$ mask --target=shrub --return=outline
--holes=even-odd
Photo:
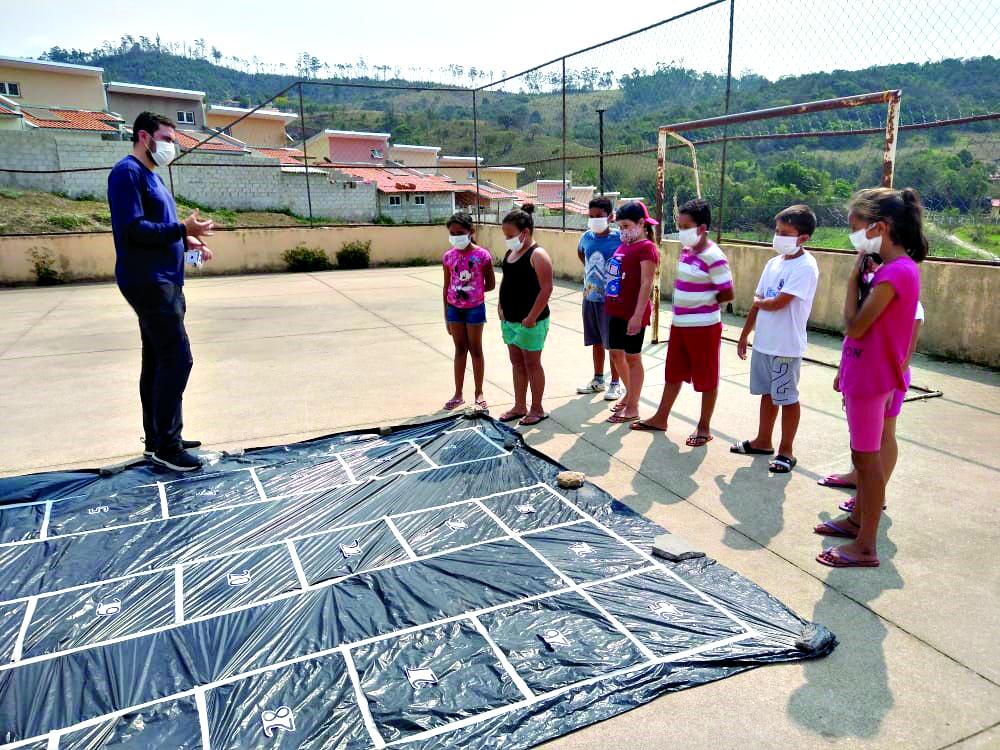
[[[282,253],[282,257],[289,271],[294,272],[324,271],[332,269],[332,265],[325,251],[320,248],[312,248],[300,244]]]
[[[341,250],[336,255],[338,267],[342,269],[355,269],[368,268],[370,265],[370,241],[352,241],[343,243]]]
[[[373,224],[380,225],[394,225],[397,223],[392,217],[385,215],[380,215],[374,219]]]
[[[96,222],[100,224],[109,225],[111,224],[111,218],[110,213],[106,212],[96,212],[91,214],[91,219]]]
[[[9,199],[13,200],[22,197],[23,193],[19,191],[11,189],[2,189],[0,192],[0,198]]]
[[[27,254],[32,263],[33,271],[36,277],[36,282],[38,286],[48,286],[61,283],[61,281],[58,270],[54,267],[55,259],[51,251],[46,248],[32,248],[28,250]]]
[[[52,225],[67,230],[75,230],[87,226],[89,222],[88,218],[73,214],[58,214],[48,217],[47,222]]]

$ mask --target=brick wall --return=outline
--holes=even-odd
[[[196,152],[171,169],[175,195],[212,207],[239,210],[289,210],[302,216],[309,215],[304,172],[283,171],[276,160],[248,154],[200,154]],[[48,170],[111,166],[131,151],[131,142],[99,140],[96,136],[0,131],[0,168]],[[368,223],[377,215],[378,203],[374,184],[361,182],[339,172],[324,170],[325,174],[311,173],[309,177],[314,217]],[[107,169],[96,171],[29,175],[0,172],[0,186],[63,193],[75,197],[89,195],[106,198]],[[272,165],[274,168],[223,166],[227,164]],[[169,187],[171,175],[166,169],[159,171]],[[193,166],[197,164],[221,166]]]

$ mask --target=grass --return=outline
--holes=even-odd
[[[1000,257],[1000,224],[978,224],[958,228],[953,233],[961,239]]]
[[[92,196],[73,199],[65,195],[5,188],[0,191],[0,235],[63,232],[86,232],[107,231],[111,224],[110,212],[106,201]],[[285,211],[235,211],[204,206],[180,199],[178,203],[178,212],[182,218],[197,207],[204,217],[212,218],[221,227],[298,226],[309,224],[308,220]]]

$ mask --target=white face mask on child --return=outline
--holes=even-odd
[[[784,236],[775,234],[772,240],[772,247],[775,253],[786,256],[793,255],[799,250],[798,241],[797,237]]]
[[[508,250],[515,252],[520,249],[524,244],[520,234],[512,238],[505,239],[505,244]]]
[[[869,254],[874,254],[880,252],[882,239],[881,235],[871,238],[867,238],[867,231],[873,227],[874,223],[865,229],[850,233],[849,238],[852,244],[856,250]]]
[[[471,242],[471,236],[466,234],[459,235],[450,235],[449,240],[452,247],[459,250],[463,250],[469,246]]]
[[[691,228],[687,229],[682,229],[678,231],[678,238],[683,247],[694,247],[699,241],[701,235],[699,233],[697,228]]]
[[[609,223],[608,218],[604,217],[593,217],[588,219],[588,227],[593,233],[601,234],[607,231]]]

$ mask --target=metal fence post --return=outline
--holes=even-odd
[[[476,219],[477,223],[481,223],[481,208],[479,159],[478,142],[478,125],[477,102],[477,92],[474,88],[472,92],[473,116],[474,158],[475,180]]]
[[[721,242],[725,212],[725,185],[728,124],[723,130],[722,152],[720,170],[720,186],[718,219],[716,237],[716,243]],[[727,69],[725,101],[725,109],[724,114],[729,114],[732,78],[733,43],[734,29],[735,0],[730,0],[730,16],[728,46]]]
[[[303,95],[303,87],[300,80],[298,84],[300,129],[302,140],[303,161],[305,165],[305,179],[309,219],[311,225],[314,220],[311,196],[310,175],[310,170],[307,149],[304,114]]]
[[[567,128],[567,117],[566,113],[567,109],[566,93],[566,59],[564,56],[562,59],[562,191],[562,230],[566,231],[566,206],[567,182],[566,150]]]
[[[899,114],[901,95],[901,91],[895,90],[889,93],[886,124],[886,135],[884,148],[881,181],[881,186],[891,188],[893,184],[896,148],[899,129]]]
[[[599,116],[599,185],[600,195],[604,196],[605,192],[604,171],[604,153],[605,149],[604,132],[604,114],[607,109],[599,108],[597,112]]]

